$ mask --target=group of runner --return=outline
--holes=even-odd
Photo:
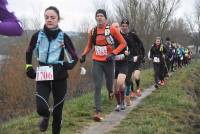
[[[95,14],[95,17],[97,24],[89,33],[87,44],[79,59],[80,63],[85,63],[87,54],[93,49],[92,61],[93,59],[92,74],[95,86],[94,89],[94,98],[95,112],[93,118],[96,121],[100,121],[103,119],[101,115],[102,110],[101,105],[101,90],[103,82],[103,76],[105,76],[106,82],[106,87],[108,91],[108,98],[111,100],[114,96],[116,99],[116,104],[115,111],[120,111],[125,110],[126,107],[131,105],[131,97],[138,96],[139,98],[142,94],[142,88],[140,82],[140,78],[141,64],[145,62],[145,50],[142,42],[135,32],[129,28],[129,20],[125,19],[118,23],[109,24],[106,12],[104,9],[98,9]],[[63,32],[59,27],[60,15],[59,11],[56,7],[50,6],[44,11],[44,18],[45,22],[44,27],[33,35],[26,53],[26,73],[29,78],[36,79],[36,101],[37,111],[41,118],[39,124],[40,131],[44,132],[48,129],[49,118],[51,114],[53,115],[52,134],[59,134],[61,129],[62,119],[62,112],[67,88],[67,84],[66,80],[68,76],[67,70],[71,70],[76,64],[78,60],[78,57],[72,42],[68,35]],[[191,57],[191,52],[187,49],[175,44],[171,42],[169,38],[166,39],[166,43],[163,44],[160,37],[156,37],[155,41],[149,52],[148,57],[153,63],[155,74],[155,86],[164,85],[164,78],[169,76],[169,70],[174,71],[174,64],[181,68],[183,64],[188,64]],[[2,0],[0,3],[0,9],[2,12],[0,15],[0,34],[10,36],[17,35],[21,35],[23,31],[21,25],[13,13],[9,12],[6,7],[8,1]],[[38,62],[38,66],[36,72],[32,65],[32,56],[35,49]],[[48,103],[50,92],[53,92],[54,105],[52,110],[50,110]],[[42,76],[46,73],[49,75]]]
[[[117,104],[115,110],[118,111],[125,110],[125,102],[127,107],[131,105],[130,95],[134,96],[133,83],[133,79],[136,84],[136,92],[137,96],[141,96],[140,75],[140,67],[142,62],[144,62],[145,52],[142,41],[138,37],[135,32],[131,31],[129,28],[129,22],[127,19],[123,19],[120,24],[116,23],[109,25],[107,19],[106,11],[102,9],[98,9],[95,17],[97,22],[97,26],[90,31],[87,45],[82,54],[80,61],[82,64],[85,60],[87,55],[92,48],[94,48],[93,55],[92,60],[93,58],[93,67],[92,71],[95,87],[95,94],[94,96],[95,108],[94,121],[102,121],[101,111],[102,113],[101,104],[101,90],[102,86],[103,74],[105,74],[106,86],[108,91],[108,95],[110,99],[115,96]]]
[[[177,43],[174,43],[172,40],[171,42],[169,37],[167,37],[165,42],[163,41],[162,41],[161,37],[156,37],[155,41],[152,46],[148,54],[148,56],[149,60],[153,62],[154,72],[155,87],[158,88],[159,85],[165,85],[165,80],[168,79],[169,75],[170,72],[174,72],[177,68],[180,68],[189,64],[191,59],[192,53],[189,49],[182,46]]]

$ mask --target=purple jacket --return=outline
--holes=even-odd
[[[7,7],[6,9],[7,1],[8,0],[0,0],[0,35],[11,36],[17,36],[21,35],[23,31],[21,25],[20,27],[20,22],[19,22],[14,14],[8,11]]]

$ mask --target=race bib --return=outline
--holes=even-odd
[[[53,76],[53,66],[39,66],[41,67],[37,67],[36,72],[36,81],[42,81],[53,80],[54,79]]]
[[[95,49],[96,55],[101,56],[106,56],[108,54],[107,50],[107,46],[95,46]]]
[[[138,56],[134,56],[133,58],[133,62],[137,62],[138,58]]]
[[[154,57],[154,60],[152,60],[156,63],[159,63],[160,61],[161,60],[157,57]]]
[[[124,54],[118,54],[120,55],[116,55],[115,58],[116,61],[124,60],[125,56]]]

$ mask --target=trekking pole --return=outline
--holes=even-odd
[[[165,58],[164,60],[164,65],[166,68],[168,76],[169,74],[169,70],[166,63]]]

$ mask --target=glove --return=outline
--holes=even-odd
[[[112,53],[108,55],[106,59],[108,61],[113,61],[115,59],[115,55]]]
[[[36,73],[32,66],[28,66],[30,67],[27,67],[26,72],[26,74],[29,78],[34,79],[36,78]]]
[[[71,63],[67,62],[63,62],[63,66],[65,70],[69,70],[73,68],[75,66],[76,62],[74,61]]]
[[[86,60],[86,55],[82,55],[84,56],[81,56],[80,61],[80,63],[84,63]]]

